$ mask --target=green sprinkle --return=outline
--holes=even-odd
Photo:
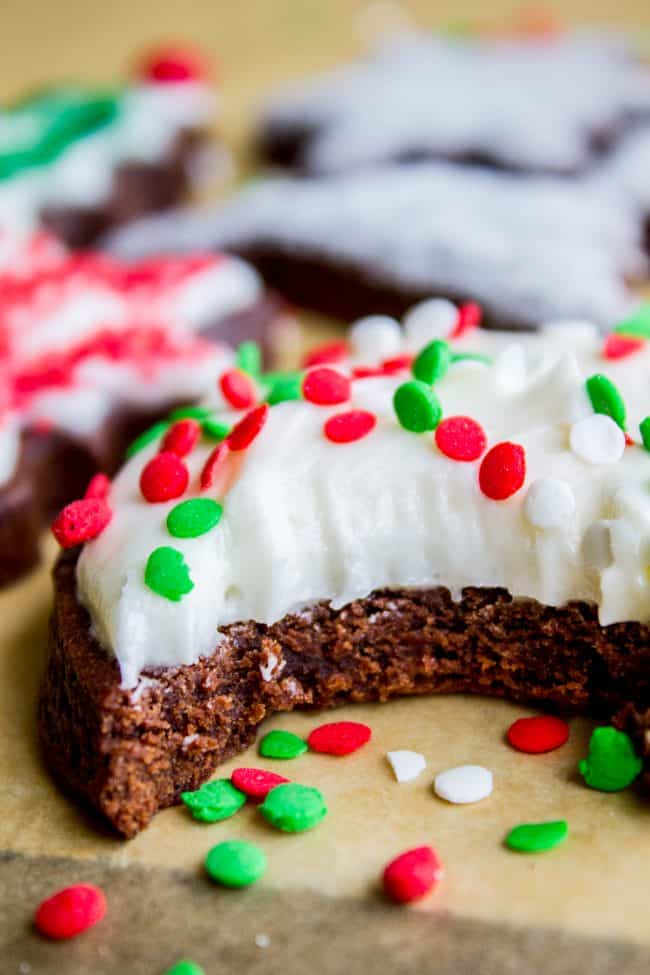
[[[593,408],[595,412],[608,415],[624,430],[625,428],[626,410],[624,402],[616,386],[605,376],[601,374],[596,374],[586,379],[586,389]]]
[[[302,393],[301,389],[303,376],[299,371],[281,376],[272,382],[267,398],[268,405],[274,405],[281,402],[301,399]]]
[[[327,813],[327,808],[322,794],[318,789],[292,783],[287,783],[276,786],[268,793],[263,804],[259,807],[262,814],[274,827],[286,832],[301,832],[314,828],[324,817]]]
[[[647,302],[632,316],[620,323],[614,328],[614,332],[628,336],[641,338],[650,339],[650,302]]]
[[[167,529],[172,536],[180,538],[193,538],[205,534],[218,524],[223,514],[223,509],[222,505],[210,498],[194,498],[181,502],[170,511],[166,521]]]
[[[641,434],[642,440],[643,445],[646,450],[650,451],[650,415],[640,422],[639,429]]]
[[[126,458],[129,459],[141,450],[160,437],[162,437],[169,427],[168,421],[159,421],[139,435],[127,448],[125,454]]]
[[[442,408],[434,391],[425,383],[418,380],[413,380],[399,386],[394,395],[393,404],[398,419],[403,428],[415,433],[422,433],[436,428],[442,416]]]
[[[211,440],[219,442],[223,441],[231,433],[231,427],[219,421],[212,417],[210,417],[203,420],[202,425],[202,432],[204,436]]]
[[[592,734],[589,745],[588,757],[579,762],[579,770],[588,786],[601,791],[611,792],[623,790],[634,781],[641,771],[643,766],[642,760],[636,755],[632,742],[627,734],[612,727],[597,727]]]
[[[293,759],[305,753],[308,749],[307,743],[300,737],[290,732],[279,730],[273,730],[263,737],[259,746],[259,754],[262,756],[275,759]]]
[[[205,783],[198,791],[186,792],[181,793],[181,799],[191,812],[194,818],[203,822],[211,823],[223,820],[234,815],[246,803],[246,795],[234,787],[228,778]]]
[[[183,959],[178,962],[166,971],[165,975],[205,975],[204,969],[199,965],[193,961],[188,959]]]
[[[518,852],[529,853],[535,853],[545,851],[556,847],[564,842],[568,835],[568,826],[566,820],[548,821],[550,822],[522,824],[513,828],[506,837],[505,842],[509,848]]]
[[[240,888],[252,885],[263,876],[267,868],[267,860],[263,851],[252,843],[238,840],[221,842],[213,847],[209,852],[205,860],[205,868],[212,880],[224,886],[232,888]]]
[[[210,408],[198,406],[188,406],[178,408],[172,411],[169,416],[169,421],[174,421],[186,418],[193,418],[201,420],[210,416],[212,412]]]
[[[466,352],[464,353],[453,353],[451,356],[451,363],[454,364],[464,361],[475,361],[487,365],[492,365],[494,361],[493,357],[479,353]]]
[[[251,341],[245,341],[238,346],[236,354],[236,364],[239,369],[254,377],[259,377],[261,370],[261,352],[258,343]]]
[[[423,348],[417,356],[412,365],[412,373],[416,379],[430,385],[443,378],[447,371],[451,362],[451,352],[449,344],[444,340],[436,339]]]
[[[178,602],[195,587],[190,577],[189,570],[181,552],[174,548],[166,546],[155,548],[149,556],[145,570],[145,583],[153,591],[159,595],[171,601]]]

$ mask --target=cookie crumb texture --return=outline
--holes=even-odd
[[[270,627],[249,621],[226,626],[219,652],[190,666],[147,672],[136,691],[120,688],[118,667],[91,637],[88,613],[76,601],[75,552],[63,554],[55,570],[56,600],[51,627],[48,661],[39,704],[40,734],[45,757],[57,780],[71,793],[93,805],[125,838],[138,834],[159,810],[179,802],[182,792],[193,791],[212,775],[219,764],[252,744],[260,721],[275,712],[383,700],[403,694],[441,692],[481,693],[524,703],[544,702],[566,713],[588,713],[628,730],[645,760],[650,754],[650,709],[647,705],[649,628],[633,621],[600,628],[595,608],[579,602],[554,610],[530,600],[514,600],[500,589],[466,589],[457,603],[446,589],[378,591],[337,611],[321,602],[299,616],[288,616]],[[285,665],[264,681],[259,667],[272,654]]]

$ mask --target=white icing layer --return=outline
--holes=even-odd
[[[647,413],[650,347],[616,363],[601,357],[602,342],[592,328],[559,325],[516,341],[510,334],[473,332],[454,343],[453,350],[485,352],[495,358],[494,366],[471,360],[455,362],[436,387],[445,415],[466,414],[482,423],[490,446],[509,439],[525,448],[527,470],[524,486],[506,501],[491,501],[478,487],[478,462],[461,464],[438,451],[432,434],[414,435],[400,427],[391,404],[395,388],[410,377],[408,373],[353,381],[351,403],[326,408],[297,400],[272,407],[265,427],[246,452],[230,456],[222,476],[204,495],[223,500],[224,514],[218,527],[195,539],[171,538],[165,518],[178,501],[148,505],[139,491],[140,472],[159,447],[154,443],[124,466],[109,495],[114,518],[99,538],[84,547],[77,569],[79,596],[91,613],[94,630],[105,647],[117,657],[125,686],[132,686],[143,668],[190,663],[214,650],[220,626],[249,618],[269,624],[321,598],[339,607],[378,588],[443,585],[458,593],[466,586],[497,586],[553,606],[578,598],[597,603],[602,625],[621,620],[650,621],[650,494],[650,454],[638,446],[627,448],[619,462],[593,465],[570,449],[571,427],[593,413],[583,382],[590,374],[604,372],[617,384],[627,404],[630,432]],[[170,602],[145,586],[144,569],[150,552],[159,546],[172,546],[183,554],[195,587],[178,602]],[[332,444],[322,433],[327,418],[350,408],[374,411],[378,424],[368,436],[349,445]],[[203,442],[186,458],[192,480],[185,498],[199,495],[198,476],[212,446]],[[440,325],[434,313],[432,335]]]
[[[261,128],[282,136],[309,134],[300,162],[311,172],[328,173],[394,159],[428,156],[478,157],[503,166],[527,170],[565,172],[584,168],[594,157],[593,136],[613,134],[629,114],[650,111],[650,75],[635,61],[632,45],[622,37],[581,31],[544,39],[465,39],[443,35],[408,36],[386,46],[357,65],[345,66],[317,80],[296,82],[277,94],[265,112]]]

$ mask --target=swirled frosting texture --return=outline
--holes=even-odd
[[[223,625],[248,618],[269,624],[320,599],[339,607],[380,587],[446,585],[456,594],[467,586],[497,586],[552,606],[579,599],[597,603],[602,625],[621,620],[650,621],[650,493],[650,454],[638,444],[626,448],[621,459],[595,464],[577,455],[570,446],[572,425],[594,412],[585,388],[585,377],[606,372],[621,390],[628,408],[628,428],[633,434],[648,411],[650,349],[645,347],[619,362],[603,358],[601,340],[594,329],[574,323],[515,340],[509,334],[474,331],[452,344],[455,352],[477,351],[492,357],[491,364],[468,359],[455,362],[435,387],[446,416],[465,414],[482,423],[490,446],[507,439],[523,446],[526,456],[525,485],[506,501],[492,501],[479,489],[478,464],[454,461],[437,450],[432,433],[413,435],[399,425],[391,402],[396,387],[410,378],[408,372],[353,381],[350,404],[326,407],[299,400],[272,406],[266,425],[247,451],[231,455],[221,478],[205,494],[223,501],[224,515],[218,527],[198,538],[171,539],[164,522],[175,503],[147,504],[139,490],[140,471],[160,446],[154,443],[127,463],[111,489],[112,521],[100,537],[85,546],[78,564],[78,594],[90,612],[96,636],[118,660],[125,686],[133,685],[143,668],[187,664],[214,650]],[[143,573],[151,550],[171,544],[183,554],[195,587],[179,602],[170,602],[146,587]],[[358,442],[342,445],[328,442],[322,428],[329,416],[347,409],[368,409],[377,415],[375,430]],[[204,442],[186,458],[191,476],[187,498],[200,494],[198,476],[212,446]],[[420,316],[405,333],[423,338],[427,316]],[[431,335],[444,317],[440,307],[431,309]],[[542,479],[550,479],[527,501],[528,491]]]

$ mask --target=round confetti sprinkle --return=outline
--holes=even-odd
[[[203,420],[211,416],[212,411],[209,407],[195,406],[186,406],[184,407],[180,407],[172,411],[169,415],[169,420],[173,422],[173,421],[186,418],[192,418],[200,420]]]
[[[618,334],[622,334],[641,338],[650,339],[650,303],[645,303],[630,317],[617,325],[614,331]]]
[[[457,319],[451,338],[455,339],[459,338],[480,325],[482,318],[482,309],[477,303],[469,302],[460,306]]]
[[[399,386],[395,392],[393,399],[394,410],[402,427],[414,433],[421,433],[435,429],[440,421],[442,414],[442,409],[438,398],[433,390],[425,383],[415,379]]]
[[[103,473],[96,473],[91,479],[85,491],[84,498],[93,498],[105,500],[109,493],[111,485],[110,479]]]
[[[627,734],[612,727],[601,727],[595,729],[591,736],[587,758],[580,761],[579,770],[588,786],[601,791],[611,792],[623,790],[636,779],[643,767],[643,762],[636,754],[631,740]]]
[[[416,379],[430,385],[443,378],[449,367],[451,360],[451,351],[448,343],[441,339],[435,339],[421,350],[413,362],[412,369],[413,374]]]
[[[568,741],[570,731],[568,724],[560,718],[549,715],[544,715],[517,719],[509,728],[507,734],[507,739],[510,745],[518,751],[530,754],[540,754],[549,752],[562,746]]]
[[[347,721],[340,721],[320,725],[312,731],[308,738],[309,748],[316,752],[338,756],[348,755],[357,750],[370,741],[372,733],[371,728],[362,723]]]
[[[456,461],[469,462],[477,460],[484,453],[487,443],[487,437],[481,425],[471,418],[464,416],[452,416],[442,420],[437,427],[435,433],[435,441],[438,448],[444,455]]]
[[[616,360],[628,357],[639,351],[645,345],[645,341],[641,338],[636,338],[612,333],[606,337],[602,352],[603,357],[610,360]]]
[[[231,369],[222,374],[219,381],[220,388],[225,400],[235,409],[249,409],[255,404],[256,398],[255,386],[250,377],[239,369]]]
[[[402,331],[398,322],[389,316],[381,315],[371,315],[359,319],[351,325],[348,334],[351,348],[355,356],[370,361],[375,361],[391,357],[399,353],[402,346]]]
[[[262,364],[262,359],[260,347],[257,342],[249,340],[241,343],[237,348],[236,357],[237,367],[242,371],[253,377],[259,376]]]
[[[189,472],[183,460],[175,453],[168,451],[156,454],[145,466],[140,476],[140,488],[143,496],[150,503],[164,502],[181,496],[186,490],[189,479]]]
[[[275,405],[281,402],[300,400],[302,396],[302,373],[295,373],[280,377],[273,382],[266,399],[269,405]]]
[[[39,932],[49,938],[60,940],[76,937],[102,920],[106,912],[106,900],[103,891],[94,885],[86,884],[76,884],[63,889],[41,903],[36,912],[34,922]]]
[[[274,772],[261,769],[240,767],[234,770],[231,776],[231,781],[233,785],[251,799],[256,800],[263,800],[271,790],[282,784],[289,783],[289,779]]]
[[[327,406],[340,404],[348,401],[350,397],[350,379],[333,369],[326,367],[318,367],[308,371],[303,380],[302,393],[305,400],[317,405]]]
[[[572,489],[567,482],[553,478],[539,478],[529,486],[524,503],[524,513],[529,523],[535,527],[543,530],[564,527],[570,522],[575,511],[575,497]]]
[[[181,552],[171,547],[163,546],[154,550],[149,556],[145,570],[145,584],[155,593],[171,601],[178,602],[195,587],[191,579],[188,567]]]
[[[172,83],[205,80],[210,76],[210,72],[201,54],[196,50],[187,46],[169,45],[148,55],[146,59],[141,66],[139,73],[140,77],[159,83]]]
[[[190,453],[198,441],[201,434],[201,424],[197,419],[188,417],[177,421],[169,428],[162,441],[161,450],[171,452],[182,458]]]
[[[453,804],[468,804],[480,801],[489,796],[493,789],[493,776],[491,771],[481,766],[473,765],[464,765],[446,770],[437,774],[434,781],[434,792],[441,798]]]
[[[621,428],[607,415],[600,413],[595,413],[578,421],[572,425],[570,432],[570,445],[573,452],[583,461],[593,464],[608,464],[618,462],[623,456],[625,449],[625,436]]]
[[[318,789],[296,784],[291,783],[280,785],[270,791],[260,807],[260,811],[267,821],[277,828],[285,832],[302,832],[313,828],[327,815],[327,808],[322,794]]]
[[[198,790],[190,792],[183,792],[180,797],[192,814],[193,818],[202,822],[211,823],[223,820],[232,816],[242,808],[246,801],[246,795],[235,787],[227,778],[206,783]]]
[[[491,448],[482,460],[479,471],[479,482],[482,492],[490,499],[500,501],[509,498],[521,488],[525,480],[526,466],[524,449],[519,445],[506,441],[498,444]]]
[[[383,360],[380,365],[380,375],[393,375],[401,371],[407,370],[411,368],[413,361],[413,356],[409,354],[405,354]]]
[[[182,959],[172,966],[172,968],[166,971],[165,975],[205,975],[205,971],[200,965],[189,959]]]
[[[229,440],[225,440],[218,445],[211,453],[204,464],[200,477],[200,485],[202,490],[205,490],[212,486],[216,478],[223,467],[230,453],[230,449]]]
[[[231,888],[241,888],[250,886],[259,880],[267,870],[267,861],[266,856],[260,848],[249,842],[238,840],[219,843],[210,850],[205,860],[205,869],[212,880],[223,886]]]
[[[193,538],[204,534],[216,526],[220,521],[223,511],[222,505],[210,498],[194,498],[180,503],[169,512],[166,523],[168,531],[172,536],[180,538]]]
[[[404,319],[404,328],[408,345],[414,348],[421,348],[435,338],[447,339],[454,330],[458,317],[458,309],[453,303],[445,299],[433,298],[419,303],[409,310]]]
[[[621,429],[625,429],[626,410],[624,402],[617,388],[609,378],[599,373],[586,379],[586,389],[593,408],[596,413],[609,416]]]
[[[426,767],[426,761],[423,755],[414,751],[406,750],[395,750],[387,753],[386,757],[393,770],[396,779],[400,784],[411,781],[417,778]]]
[[[650,452],[650,416],[643,419],[639,425],[640,432],[644,449]]]
[[[54,536],[61,547],[70,548],[91,540],[99,536],[111,520],[112,512],[106,501],[100,498],[91,497],[74,501],[64,507],[52,523],[51,528]]]
[[[130,444],[125,453],[126,458],[129,459],[152,442],[162,437],[168,428],[169,424],[167,421],[159,421],[141,434]]]
[[[210,440],[220,442],[226,439],[229,435],[231,431],[231,427],[211,417],[206,417],[201,424],[201,429],[203,436]]]
[[[408,903],[421,899],[433,889],[441,878],[443,873],[442,866],[435,851],[430,846],[421,846],[409,850],[399,855],[386,866],[383,872],[382,883],[385,894],[392,900],[398,903]]]
[[[254,440],[258,435],[266,422],[268,416],[269,408],[268,404],[262,404],[249,412],[232,430],[226,442],[232,451],[240,451],[246,449]]]
[[[566,820],[558,820],[540,823],[521,824],[513,828],[505,838],[506,846],[515,851],[525,853],[536,853],[552,849],[563,843],[568,835],[568,826]]]
[[[373,431],[377,421],[373,413],[362,410],[353,410],[334,415],[327,420],[323,428],[326,438],[334,443],[343,444],[354,442],[363,438]]]
[[[264,757],[284,760],[293,759],[305,753],[308,749],[307,743],[300,737],[290,732],[279,730],[273,730],[265,735],[261,741],[259,747],[259,754]]]
[[[304,368],[310,368],[319,365],[333,364],[348,358],[349,350],[347,342],[343,341],[335,341],[322,344],[310,350],[303,359],[302,364]]]

